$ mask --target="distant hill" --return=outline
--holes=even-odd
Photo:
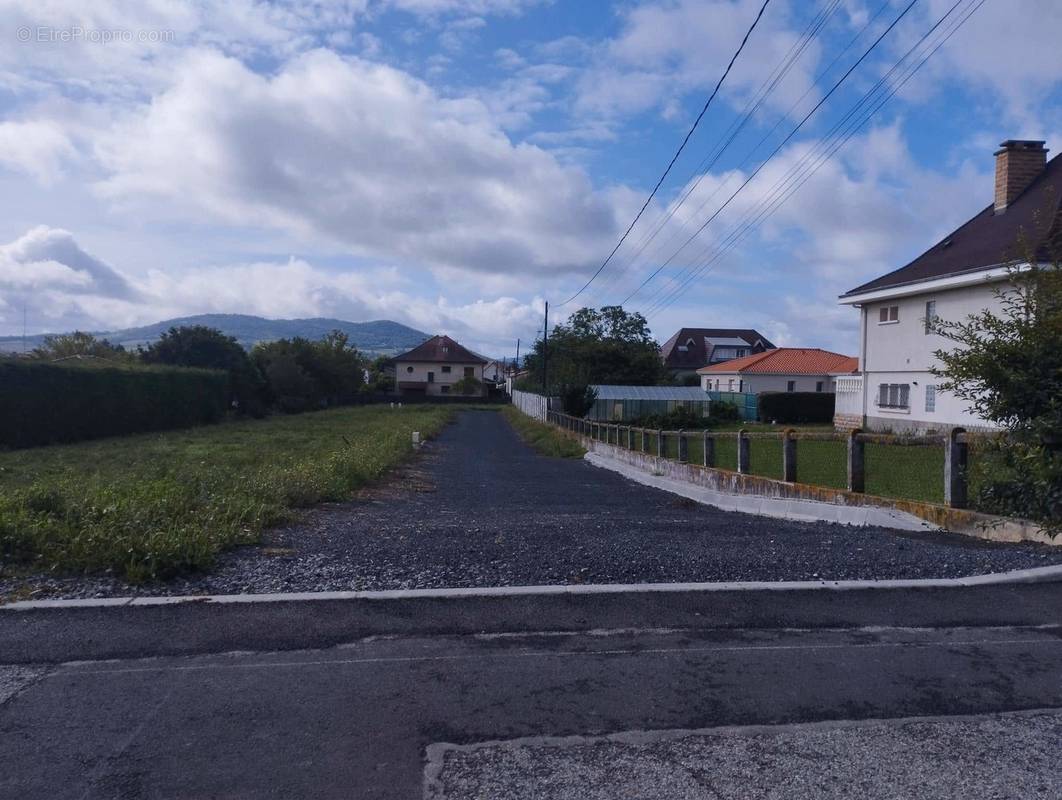
[[[337,329],[347,333],[352,344],[363,352],[389,355],[410,349],[430,338],[429,334],[389,320],[354,322],[325,318],[274,320],[250,315],[228,314],[203,314],[167,320],[140,327],[118,330],[92,332],[98,337],[131,349],[154,342],[169,328],[191,325],[201,325],[218,329],[234,338],[248,349],[258,342],[300,336],[311,340],[318,339]],[[0,352],[17,352],[23,349],[22,336],[0,336]],[[41,344],[46,334],[26,336],[26,345],[31,349]]]

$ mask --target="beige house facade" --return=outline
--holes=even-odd
[[[394,358],[395,370],[395,393],[401,396],[449,396],[482,397],[486,392],[484,370],[488,360],[474,353],[447,336],[435,336],[413,349]]]

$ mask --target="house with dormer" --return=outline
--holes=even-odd
[[[403,396],[426,395],[430,396],[459,395],[480,397],[485,393],[484,370],[488,362],[486,358],[469,350],[448,336],[439,335],[431,338],[411,350],[394,357],[396,393]]]
[[[763,352],[775,347],[765,336],[751,329],[707,328],[682,328],[661,346],[661,357],[673,378],[696,376],[699,369],[706,366]]]
[[[967,403],[943,390],[931,370],[937,362],[933,352],[955,346],[936,331],[937,319],[956,321],[985,310],[999,311],[998,291],[1016,264],[1019,238],[1026,237],[1036,264],[1048,264],[1062,239],[1062,157],[1047,160],[1044,140],[1006,140],[995,153],[994,197],[992,203],[905,266],[854,288],[840,297],[839,302],[857,309],[860,315],[859,373],[837,378],[835,424],[839,427],[918,433],[962,427],[972,429],[993,427],[969,408]]]

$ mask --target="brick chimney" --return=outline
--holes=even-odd
[[[996,158],[994,210],[996,214],[1004,213],[1007,207],[1026,189],[1045,167],[1047,150],[1044,146],[1045,141],[1023,140],[1005,140],[994,154]]]

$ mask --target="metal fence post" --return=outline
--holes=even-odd
[[[685,434],[685,431],[680,429],[678,432],[678,459],[680,463],[688,463],[688,441]]]
[[[703,465],[707,468],[713,468],[715,465],[715,438],[710,434],[708,430],[703,431]]]
[[[664,432],[662,429],[658,429],[657,434],[657,457],[662,457],[666,454],[666,449],[664,445]]]
[[[648,434],[645,428],[640,429],[641,435],[641,450],[644,454],[648,452]]]
[[[746,429],[741,429],[737,435],[737,463],[738,473],[749,473],[750,457],[750,442]]]
[[[852,492],[863,493],[865,489],[865,444],[859,437],[862,431],[858,428],[850,431],[848,436],[847,459],[847,489]]]
[[[627,426],[627,449],[632,451],[635,449],[634,440],[634,430],[632,426]]]
[[[783,480],[787,482],[796,482],[797,478],[797,442],[794,429],[787,429],[783,435],[782,445],[783,475]]]
[[[966,508],[968,499],[967,494],[967,480],[968,446],[964,438],[965,430],[961,428],[952,428],[945,442],[945,467],[944,471],[945,483],[945,504],[953,508]]]

